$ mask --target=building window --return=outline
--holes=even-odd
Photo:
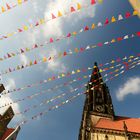
[[[105,140],[108,140],[108,136],[106,134],[105,136]]]

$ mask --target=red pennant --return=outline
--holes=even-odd
[[[67,37],[71,37],[71,33],[68,33]]]
[[[91,5],[93,5],[97,2],[95,0],[91,0]]]
[[[109,19],[107,18],[105,22],[105,25],[109,24]]]
[[[124,38],[121,37],[117,38],[117,41],[122,41],[123,39]]]
[[[8,58],[12,57],[11,56],[11,55],[7,53]]]
[[[102,67],[103,65],[104,64],[99,64],[99,67]]]
[[[54,42],[53,41],[53,38],[50,38],[50,43]]]
[[[83,52],[85,49],[84,48],[80,48],[80,52]]]
[[[130,12],[127,12],[125,15],[126,18],[129,18],[131,16]]]
[[[37,61],[35,59],[34,64],[37,64]]]
[[[51,56],[50,58],[47,60],[51,60]]]
[[[53,13],[52,15],[52,19],[55,19],[56,17]]]
[[[102,43],[98,43],[98,44],[96,45],[100,47],[104,45]]]
[[[90,29],[89,28],[87,25],[84,30],[86,31]]]
[[[32,47],[34,48],[38,48],[38,45],[36,44]]]
[[[6,3],[6,5],[8,10],[12,8]]]
[[[40,25],[39,24],[38,21],[35,25],[36,26]]]
[[[23,30],[22,29],[18,29],[18,32],[22,32]]]
[[[63,52],[65,53],[62,55],[66,56],[67,54],[67,52]]]
[[[52,80],[55,80],[55,76],[54,77],[53,75]]]
[[[70,76],[72,74],[68,72],[67,75],[68,76]]]
[[[120,62],[122,60],[119,58],[115,61]]]
[[[136,36],[140,36],[140,32],[135,33],[138,35]]]
[[[71,6],[71,12],[72,12],[76,11],[73,6],[72,8]]]

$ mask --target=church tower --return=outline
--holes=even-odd
[[[115,116],[114,110],[110,93],[108,88],[106,84],[104,83],[98,67],[96,62],[94,66],[92,74],[90,80],[87,85],[86,96],[85,103],[84,105],[82,118],[79,135],[78,140],[125,140],[129,140],[130,136],[137,132],[128,133],[127,129],[132,129],[132,126],[130,122],[137,123],[135,127],[139,128],[137,136],[139,136],[139,139],[134,139],[136,140],[140,140],[140,119],[134,119],[126,117]]]

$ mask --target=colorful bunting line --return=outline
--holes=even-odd
[[[14,101],[7,103],[7,102],[3,105],[0,106],[0,108],[1,108],[5,107],[10,106],[16,103],[27,100],[28,99],[32,99],[40,95],[43,95],[43,93],[50,92],[51,92],[60,88],[64,86],[70,85],[70,84],[83,80],[81,79],[86,79],[92,77],[90,76],[97,74],[95,73],[91,74],[93,75],[85,75],[81,77],[74,79],[64,83],[65,84],[61,84],[56,86],[52,88],[50,88],[46,90],[44,90],[38,93],[30,95],[31,96],[27,96],[21,99],[17,99]],[[125,69],[125,67],[120,64],[121,67],[114,70],[115,71],[110,71],[107,75],[107,73],[102,76],[103,78],[111,75],[118,72],[119,71]],[[128,64],[130,65],[129,62]],[[133,62],[132,60],[131,62]]]
[[[18,92],[25,89],[37,86],[43,84],[53,81],[57,79],[63,78],[66,77],[68,78],[71,75],[77,74],[81,72],[86,72],[88,70],[92,70],[93,68],[94,67],[89,67],[87,68],[77,69],[70,72],[64,73],[60,73],[59,75],[55,76],[55,75],[47,79],[36,82],[37,83],[30,84],[20,88],[16,88],[12,90],[5,90],[5,91],[1,93],[1,95],[5,95],[13,92]],[[109,64],[113,64],[117,63],[122,62],[122,63],[127,61],[128,59],[128,62],[131,62],[132,59],[136,60],[139,59],[140,55],[140,54],[135,55],[137,56],[131,55],[127,57],[126,56],[122,58],[112,59],[111,61],[104,64],[100,63],[102,64],[99,64],[99,67],[108,66]],[[101,69],[100,67],[100,71],[101,73],[106,71],[110,69],[112,69],[116,67],[120,67],[122,65],[120,64],[115,65],[117,66],[112,66],[103,68]]]
[[[135,67],[140,65],[140,60],[136,61],[132,63],[131,62],[131,66],[130,64],[128,69],[121,70],[121,71],[110,78],[108,78],[110,79],[106,78],[105,82],[107,82],[111,80],[112,80],[120,75],[124,74],[126,71],[130,70],[135,68]],[[46,112],[45,114],[46,111],[42,112],[40,112],[40,113],[34,116],[29,120],[27,121],[28,120],[23,121],[17,125],[22,125],[27,123],[29,121],[37,119],[37,115],[39,118],[39,114],[41,117],[44,113],[45,116]],[[54,110],[56,106],[57,108],[62,105],[63,105],[63,101],[61,104],[50,107],[49,108],[47,111],[48,113],[48,111],[52,111],[53,108]],[[1,121],[9,119],[11,117],[4,117],[4,118],[0,120]],[[97,85],[93,87],[92,86],[91,90],[94,90],[95,87],[99,85]],[[66,100],[67,104],[69,101]],[[84,93],[85,94],[87,91]],[[81,95],[83,94],[82,92]],[[90,75],[89,77],[91,77]],[[16,114],[18,114],[17,112]],[[53,101],[53,98],[52,99]]]
[[[81,11],[82,9],[86,9],[90,7],[91,6],[92,6],[98,3],[99,4],[101,4],[101,2],[97,2],[100,0],[96,0],[98,1],[94,4],[90,3],[88,6],[87,4],[82,6],[83,5],[79,3],[78,2],[76,7],[74,6],[70,6],[68,12],[61,13],[63,12],[59,10],[57,11],[57,15],[56,15],[52,13],[49,15],[51,16],[50,19],[48,19],[42,18],[35,22],[36,23],[31,24],[29,23],[20,28],[17,29],[17,30],[10,33],[4,34],[6,35],[1,35],[0,40],[6,39],[18,33],[21,33],[29,30],[44,24],[50,21],[64,16],[64,15],[68,15],[67,16],[74,13]]]
[[[52,111],[59,108],[59,107],[64,106],[64,105],[69,103],[73,101],[73,100],[81,95],[86,94],[86,92],[82,93],[79,93],[75,95],[60,103],[56,105],[49,107],[50,108],[33,116],[29,119],[22,121],[19,123],[18,122],[18,126],[21,126],[29,122],[29,121],[38,119],[38,117],[40,117],[44,115],[45,115],[51,111]],[[124,74],[124,72],[134,68],[138,65],[140,65],[140,61],[139,63],[130,67],[130,69],[123,70],[117,74],[116,74],[109,79],[105,80],[106,82],[112,80],[117,77],[123,74]],[[93,90],[94,90],[95,86],[94,86],[90,89]],[[103,84],[103,83],[104,82],[100,83]]]
[[[42,59],[38,60],[37,59],[33,61],[30,61],[29,64],[23,65],[24,64],[18,65],[14,68],[10,68],[7,70],[2,70],[1,74],[0,75],[0,76],[13,72],[17,71],[22,70],[25,68],[28,68],[38,64],[43,63],[49,62],[53,60],[59,59],[60,58],[65,57],[69,55],[80,53],[84,53],[83,52],[88,50],[97,48],[98,47],[103,47],[104,45],[108,45],[113,43],[122,41],[128,39],[130,39],[136,37],[140,37],[140,32],[137,32],[133,34],[129,37],[129,35],[125,35],[124,37],[119,37],[116,39],[112,38],[114,39],[111,39],[111,41],[107,41],[103,43],[101,42],[96,45],[89,45],[84,48],[84,47],[79,48],[75,48],[72,50],[64,51],[63,53],[59,52],[58,54],[53,56],[49,56],[48,59],[45,55]]]
[[[18,6],[20,6],[25,3],[29,1],[27,0],[16,0],[16,2],[12,3],[14,2],[10,3],[5,3],[5,5],[0,6],[1,10],[0,8],[0,14],[2,14],[8,12],[8,11],[13,9],[14,8]]]
[[[101,25],[100,23],[99,25],[100,21],[98,24],[92,23],[92,25],[91,26],[87,26],[87,25],[83,28],[82,28],[78,31],[76,31],[70,32],[65,35],[60,36],[62,37],[57,37],[56,39],[52,37],[47,41],[43,44],[44,43],[40,44],[35,44],[31,47],[21,48],[16,52],[7,52],[5,56],[4,54],[4,56],[0,58],[0,61],[4,61],[4,60],[12,58],[18,55],[24,54],[33,50],[41,48],[46,47],[46,45],[54,43],[64,39],[68,39],[72,37],[75,37],[80,34],[84,32],[91,31],[89,30],[94,30],[95,28],[102,27],[106,26],[112,23],[114,23],[118,21],[120,21],[120,17],[119,19],[120,15],[121,15],[122,19],[121,20],[126,19],[128,19],[125,15],[124,17],[120,14],[119,13],[117,20],[114,16],[113,16],[110,21],[109,18],[106,18],[107,22],[106,20],[105,23]],[[116,41],[112,39],[112,43]],[[135,16],[134,11],[132,16]],[[126,34],[125,39],[127,39],[127,35]],[[118,39],[119,41],[119,38]]]

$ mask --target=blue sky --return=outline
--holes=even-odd
[[[96,60],[99,63],[105,63],[117,58],[126,56],[135,55],[140,52],[139,38],[132,38],[134,39],[127,40],[109,45],[104,47],[93,49],[80,54],[72,55],[53,61],[55,62],[41,64],[25,69],[11,73],[2,76],[2,82],[7,89],[11,89],[21,87],[47,78],[53,75],[58,75],[59,73],[72,71],[73,69],[84,68],[93,65]],[[44,42],[51,37],[57,37],[72,31],[78,31],[86,25],[90,25],[94,22],[105,21],[106,17],[110,18],[119,14],[123,14],[128,11],[132,13],[133,10],[128,1],[116,0],[104,0],[103,4],[94,6],[80,12],[51,21],[43,25],[29,31],[13,36],[10,38],[0,41],[1,52],[0,55],[1,56],[8,52],[13,52],[20,48],[30,47],[35,43],[39,43]],[[64,106],[43,116],[36,120],[23,125],[17,139],[20,140],[30,139],[37,140],[43,139],[52,140],[58,139],[65,140],[73,140],[77,139],[82,115],[82,111],[84,103],[85,95],[82,95],[71,103]],[[0,70],[6,69],[10,67],[14,67],[21,63],[26,64],[29,60],[33,60],[37,58],[40,58],[45,55],[47,56],[58,53],[58,52],[71,49],[76,47],[80,48],[89,45],[96,44],[99,42],[104,42],[123,35],[130,34],[140,31],[140,21],[138,17],[132,17],[132,18],[111,24],[105,27],[97,28],[92,31],[82,33],[79,35],[70,39],[65,39],[48,46],[42,49],[37,49],[29,53],[11,58],[0,63]],[[0,28],[1,34],[13,31],[29,22],[31,23],[43,17],[47,18],[49,13],[55,13],[59,9],[65,8],[67,10],[70,5],[74,5],[78,2],[83,4],[91,2],[87,0],[43,0],[45,1],[37,0],[32,0],[1,15],[0,16]],[[139,73],[140,67],[136,67],[135,69],[128,71],[124,74],[106,83],[109,87],[113,102],[116,114],[119,115],[133,117],[140,117],[140,110],[138,110],[140,97],[140,78]],[[6,102],[25,97],[73,79],[84,75],[82,73],[58,80],[45,84],[17,92],[15,92],[1,98],[1,106]],[[70,90],[87,82],[87,79],[78,82],[51,92],[46,93],[31,100],[27,100],[13,105],[14,110],[15,112],[22,111],[32,105],[37,105],[45,99],[49,99],[63,93],[69,93]],[[47,105],[33,109],[29,112],[21,116],[15,116],[9,126],[10,127],[15,126],[20,121],[24,119],[29,119],[34,115],[41,111],[46,110],[49,106],[54,105],[74,95],[79,92],[84,92],[85,89],[80,89],[71,95],[69,94],[65,97],[62,98]],[[90,70],[85,74],[91,74]],[[13,0],[6,0],[7,3]],[[1,4],[5,3],[4,0]]]

